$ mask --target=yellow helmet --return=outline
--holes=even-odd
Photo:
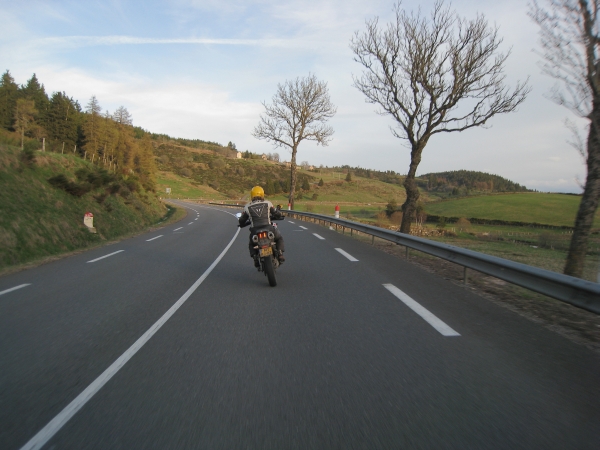
[[[264,199],[264,189],[260,186],[256,186],[252,188],[251,193],[251,199],[258,197],[262,199]]]

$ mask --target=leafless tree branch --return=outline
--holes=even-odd
[[[511,89],[505,85],[504,65],[509,54],[498,52],[502,41],[498,36],[498,29],[490,26],[481,14],[473,20],[463,19],[438,0],[428,18],[419,11],[410,13],[402,9],[400,3],[395,5],[395,19],[386,26],[380,26],[378,19],[367,20],[365,31],[355,33],[350,45],[356,61],[363,66],[363,73],[354,79],[354,85],[365,95],[367,102],[377,104],[379,114],[392,116],[396,123],[392,133],[397,137],[406,141],[411,149],[411,165],[405,183],[407,193],[401,231],[408,233],[419,194],[414,178],[423,150],[431,136],[438,133],[461,131],[484,125],[495,115],[514,111],[525,99],[530,90],[526,81]]]

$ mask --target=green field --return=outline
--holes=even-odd
[[[426,213],[450,217],[461,217],[533,223],[561,226],[573,226],[577,210],[581,197],[573,195],[538,193],[522,193],[518,194],[495,195],[474,197],[426,204]],[[600,226],[600,210],[596,216],[595,227]]]
[[[170,172],[159,172],[157,175],[157,191],[161,197],[166,199],[170,198],[174,199],[181,198],[199,198],[215,200],[222,200],[227,198],[227,196],[205,185],[201,185],[187,178],[181,177]],[[166,193],[166,188],[171,188],[171,193],[170,195]]]

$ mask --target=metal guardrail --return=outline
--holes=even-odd
[[[284,210],[285,215],[310,218],[325,224],[340,226],[395,243],[421,252],[438,257],[465,267],[465,282],[467,278],[466,268],[471,269],[548,296],[600,315],[600,284],[519,263],[501,258],[433,241],[356,222],[313,213],[290,210]],[[241,205],[210,203],[221,206],[241,207]]]

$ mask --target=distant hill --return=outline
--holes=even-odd
[[[429,192],[438,192],[457,197],[471,195],[479,193],[528,192],[533,192],[524,186],[497,175],[477,171],[460,170],[444,172],[429,173],[419,176],[418,184],[420,188],[425,189]]]
[[[258,184],[269,188],[269,194],[289,193],[289,169],[285,164],[261,159],[258,155],[248,154],[249,158],[236,158],[237,151],[229,153],[220,149],[208,150],[204,147],[192,148],[181,145],[175,140],[163,143],[159,140],[154,140],[154,153],[158,170],[164,174],[170,172],[188,180],[191,184],[200,187],[208,187],[230,198],[238,198],[249,191],[254,186]],[[297,178],[298,187],[302,186],[305,180],[309,183],[315,182],[315,174],[299,170]]]

